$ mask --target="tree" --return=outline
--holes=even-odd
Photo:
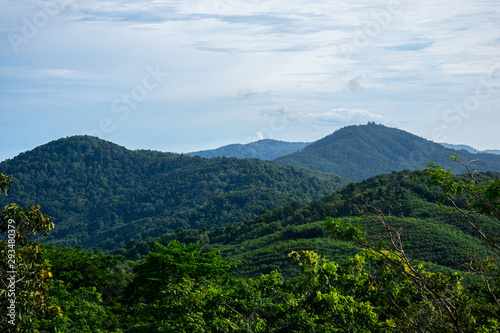
[[[122,289],[128,278],[126,273],[117,267],[123,257],[96,253],[94,251],[78,247],[68,248],[62,248],[58,245],[50,244],[46,248],[46,255],[52,266],[53,283],[50,288],[51,304],[61,310],[62,316],[47,318],[40,318],[40,327],[48,331],[69,332],[114,332],[121,324],[119,318],[113,311],[115,306],[114,299],[118,292]]]
[[[45,235],[53,228],[53,219],[42,213],[39,206],[22,209],[19,205],[13,203],[4,207],[0,215],[0,234],[5,236],[0,241],[0,328],[3,332],[23,332],[36,330],[38,317],[57,314],[59,309],[52,307],[48,301],[48,294],[51,276],[50,265],[43,247],[37,242],[30,241],[29,237],[38,233]],[[13,178],[0,173],[0,188],[2,193],[7,194]]]
[[[487,184],[479,180],[480,175],[470,167],[476,160],[465,164],[458,155],[449,157],[465,169],[465,178],[454,175],[451,169],[443,169],[431,162],[427,173],[431,178],[433,184],[441,187],[444,193],[441,198],[442,207],[450,214],[458,214],[457,220],[461,221],[481,240],[483,244],[495,253],[497,257],[482,258],[477,255],[472,255],[470,261],[465,265],[471,273],[480,277],[484,284],[483,289],[478,296],[484,303],[484,312],[500,318],[500,267],[499,263],[500,253],[500,239],[497,235],[500,227],[500,179],[491,180]],[[456,197],[460,194],[466,197],[468,203],[464,208],[456,202]],[[485,215],[494,219],[493,225],[485,223],[484,219],[480,218]],[[453,210],[448,209],[444,202],[450,203]],[[497,318],[496,323],[500,328],[500,322]]]

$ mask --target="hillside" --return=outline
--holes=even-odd
[[[154,237],[183,228],[214,228],[225,224],[251,219],[265,209],[273,209],[296,201],[304,204],[328,194],[348,183],[345,179],[331,175],[254,159],[233,159],[223,158],[205,159],[183,155],[150,151],[132,151],[112,143],[88,136],[76,136],[54,141],[1,163],[0,172],[16,177],[11,194],[0,199],[0,206],[14,201],[22,206],[39,204],[47,214],[54,217],[56,226],[47,240],[66,246],[79,245],[109,249],[122,246],[131,239],[144,239]]]
[[[310,143],[296,142],[287,142],[269,139],[265,139],[247,144],[233,144],[224,146],[216,149],[199,151],[186,154],[190,156],[198,156],[206,158],[221,157],[252,158],[257,158],[263,160],[272,160],[278,157],[300,151]]]
[[[500,171],[500,156],[491,154],[473,154],[464,150],[458,152],[404,131],[370,123],[366,125],[345,127],[324,138],[305,147],[302,151],[279,157],[275,161],[281,164],[299,166],[320,171],[333,173],[352,180],[359,181],[380,174],[394,171],[424,169],[426,163],[433,161],[440,164],[448,160],[448,156],[461,154],[464,161],[478,160],[475,164],[475,168],[480,171]]]
[[[228,260],[240,260],[241,264],[234,270],[233,274],[246,277],[259,277],[276,269],[286,276],[291,276],[297,272],[297,268],[286,257],[291,251],[310,250],[323,254],[340,263],[360,250],[353,245],[342,241],[329,239],[323,222],[326,217],[335,217],[361,225],[371,237],[384,238],[385,232],[381,226],[368,217],[358,215],[360,208],[369,212],[368,205],[381,209],[390,219],[393,226],[404,227],[403,241],[411,245],[408,250],[411,255],[433,264],[435,269],[463,269],[461,264],[468,261],[470,253],[480,253],[485,256],[495,256],[492,252],[486,248],[460,220],[446,214],[441,214],[441,210],[436,203],[442,193],[440,189],[430,185],[428,178],[422,175],[422,171],[404,171],[376,176],[359,183],[352,183],[340,191],[304,206],[296,203],[263,213],[250,221],[223,226],[212,231],[202,230],[187,230],[165,235],[159,238],[160,243],[166,244],[174,239],[189,243],[200,241],[204,250],[220,250]],[[131,259],[136,259],[154,249],[152,239],[148,242],[131,241],[125,248],[115,252],[126,256]],[[487,218],[483,222],[489,233],[500,237],[500,226]],[[500,179],[500,173],[489,172],[478,175],[478,179],[484,181]]]

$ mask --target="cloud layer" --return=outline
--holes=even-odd
[[[232,142],[244,142],[261,137],[295,141],[309,141],[318,139],[345,125],[373,121],[401,128],[430,139],[469,144],[479,149],[498,148],[499,135],[500,78],[497,74],[500,67],[500,6],[498,1],[429,1],[411,2],[406,0],[325,2],[269,0],[135,1],[0,0],[0,112],[10,117],[0,125],[0,140],[5,148],[0,160],[62,136],[100,132],[103,138],[134,148],[147,148],[178,152],[205,149]],[[149,74],[147,67],[169,74],[153,89],[143,88]],[[102,131],[100,127],[109,121],[113,124],[113,131]]]

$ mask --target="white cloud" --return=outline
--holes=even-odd
[[[387,124],[391,122],[389,118],[363,109],[351,109],[343,108],[333,109],[323,112],[295,112],[286,107],[276,107],[278,108],[266,109],[261,110],[260,114],[268,125],[267,130],[262,132],[271,132],[275,135],[291,131],[295,131],[299,128],[306,132],[312,132],[319,128],[324,128],[328,131],[334,129],[347,125],[356,124],[364,124],[370,121]]]
[[[382,122],[385,120],[385,117],[370,112],[366,110],[352,109],[334,109],[329,111],[321,113],[313,114],[315,113],[309,113],[302,118],[310,120],[313,124],[325,126],[340,125],[366,123],[369,121]]]
[[[53,79],[76,80],[89,80],[100,79],[104,78],[104,76],[83,71],[79,71],[77,70],[56,68],[52,69],[29,69],[24,67],[18,66],[19,67],[0,66],[0,76],[7,77],[16,78],[39,79]]]

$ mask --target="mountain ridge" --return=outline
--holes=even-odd
[[[113,248],[130,240],[156,236],[182,228],[214,228],[229,223],[247,220],[263,211],[296,202],[303,204],[329,194],[349,183],[348,179],[361,180],[380,174],[403,170],[422,169],[431,161],[446,165],[450,156],[458,152],[401,130],[370,123],[366,125],[345,127],[324,138],[306,146],[303,150],[269,161],[220,157],[207,159],[195,156],[146,150],[132,150],[95,137],[76,136],[55,140],[0,163],[0,171],[16,178],[11,196],[0,199],[0,205],[12,200],[22,205],[41,205],[47,208],[47,213],[61,221],[49,241],[57,241],[64,245],[100,246],[104,248]],[[487,154],[474,155],[463,151],[463,160],[481,159],[477,166],[493,171],[500,171],[500,156]]]
[[[457,144],[439,143],[442,145],[447,148],[449,148],[457,150],[465,150],[471,153],[480,154],[484,153],[500,155],[500,150],[496,149],[492,149],[480,150],[474,148],[468,145],[461,144]]]
[[[265,139],[245,144],[233,144],[227,145],[214,149],[197,151],[195,152],[186,153],[186,155],[193,156],[199,156],[204,158],[223,157],[250,158],[257,158],[263,160],[272,160],[280,156],[286,155],[301,150],[310,143],[302,142],[288,142],[270,139]]]

